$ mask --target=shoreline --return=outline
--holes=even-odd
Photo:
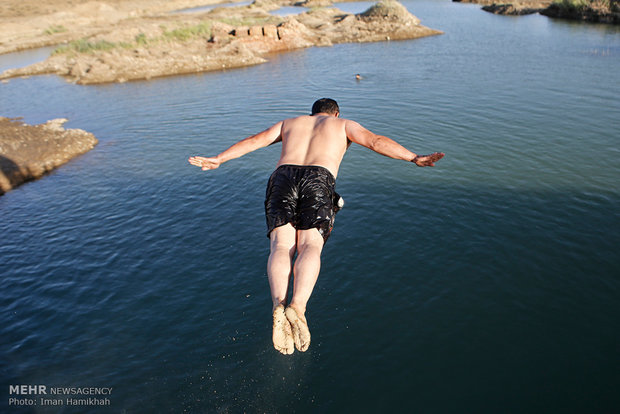
[[[316,46],[329,46],[339,43],[412,39],[439,34],[443,32],[426,27],[401,4],[392,0],[381,1],[362,13],[351,14],[340,11],[324,0],[309,0],[304,3],[294,3],[288,0],[256,0],[251,5],[228,7],[216,7],[212,10],[189,13],[169,13],[186,7],[215,5],[204,0],[175,0],[165,3],[155,2],[147,9],[135,8],[144,4],[144,0],[123,2],[125,8],[116,10],[106,2],[92,1],[75,8],[80,16],[88,11],[90,17],[76,18],[76,26],[64,25],[68,11],[55,12],[41,21],[34,19],[32,25],[40,31],[45,24],[51,27],[38,33],[24,29],[13,36],[14,40],[7,42],[7,23],[0,31],[0,52],[21,50],[36,46],[64,43],[44,61],[20,68],[6,70],[0,74],[0,80],[5,81],[14,77],[48,74],[57,74],[74,83],[89,84],[143,80],[158,77],[235,68],[263,63],[269,53],[280,52]],[[269,12],[293,4],[303,6],[310,10],[291,16],[278,16]]]
[[[91,150],[97,145],[98,141],[94,135],[80,129],[66,129],[62,126],[68,119],[56,119],[48,121],[44,124],[34,125],[25,124],[19,119],[0,117],[0,196],[12,189],[26,182],[38,179],[74,158]]]
[[[582,3],[572,3],[572,0],[566,0],[562,5],[552,0],[521,0],[501,2],[497,2],[494,0],[452,0],[453,2],[478,4],[482,5],[481,9],[494,14],[516,16],[534,14],[538,13],[547,17],[567,20],[580,21],[590,23],[613,24],[620,24],[620,10],[617,11],[601,8],[599,4],[590,3],[586,4]]]

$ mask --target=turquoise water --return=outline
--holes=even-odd
[[[516,18],[491,15],[473,6],[437,0],[404,3],[425,25],[445,31],[444,35],[416,40],[307,49],[271,57],[268,64],[237,70],[110,85],[79,87],[52,75],[14,80],[0,86],[0,115],[21,116],[30,124],[66,116],[67,126],[92,131],[101,141],[96,148],[40,180],[22,186],[0,197],[0,339],[3,411],[8,411],[8,384],[112,387],[111,407],[88,408],[87,412],[383,412],[401,410],[416,412],[612,413],[619,406],[620,224],[620,30],[616,27],[559,22],[537,15]],[[268,248],[263,213],[264,187],[277,159],[279,147],[264,149],[207,173],[187,165],[187,156],[214,154],[285,117],[308,113],[313,100],[324,95],[338,99],[344,116],[399,141],[416,152],[444,151],[447,155],[433,170],[391,160],[359,147],[351,147],[340,170],[337,187],[346,201],[324,253],[322,271],[307,314],[313,336],[309,352],[282,356],[271,347],[270,301],[265,269]],[[23,412],[85,412],[85,410],[36,407]]]

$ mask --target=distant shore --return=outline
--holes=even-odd
[[[521,0],[498,2],[495,0],[451,0],[455,2],[472,3],[483,5],[482,9],[495,14],[506,15],[525,15],[539,13],[548,17],[596,23],[616,24],[620,24],[620,6],[612,4],[609,0],[605,1],[571,0],[556,1],[550,0]]]
[[[29,11],[32,15],[28,18],[17,16],[17,4],[13,13],[0,14],[0,53],[41,46],[63,44],[45,61],[27,67],[8,70],[0,74],[0,81],[20,76],[54,73],[80,84],[120,82],[180,74],[219,70],[263,63],[268,53],[278,52],[314,46],[329,46],[336,43],[381,41],[419,38],[443,33],[424,26],[398,2],[390,0],[381,1],[365,12],[354,15],[340,11],[325,0],[308,0],[301,4],[288,0],[257,0],[248,6],[222,7],[191,13],[170,13],[175,10],[209,4],[209,0],[184,0],[158,1],[134,0],[126,1],[112,0],[83,2],[68,9],[68,1],[48,0],[55,8],[44,8],[45,1]],[[301,5],[307,8],[307,12],[285,17],[271,14],[272,10],[291,5]]]

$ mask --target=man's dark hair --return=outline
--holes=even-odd
[[[332,115],[340,112],[339,107],[336,101],[332,99],[328,98],[321,98],[314,103],[312,107],[312,111],[311,115],[319,113],[326,113]]]

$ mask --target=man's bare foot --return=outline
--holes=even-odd
[[[285,315],[284,309],[284,305],[280,304],[273,310],[273,331],[272,336],[274,348],[280,352],[287,355],[294,353],[294,341],[291,326]]]
[[[297,350],[303,352],[307,350],[310,344],[311,336],[305,318],[298,313],[295,309],[290,306],[286,308],[285,313],[286,317],[290,323],[292,330],[294,343]]]

